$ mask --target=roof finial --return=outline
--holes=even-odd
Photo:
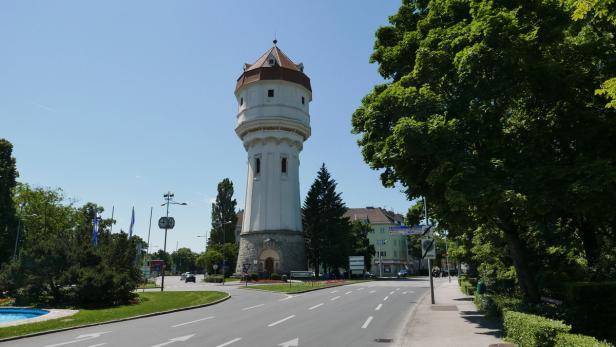
[[[276,46],[276,45],[278,41],[275,39],[273,41],[274,46]]]

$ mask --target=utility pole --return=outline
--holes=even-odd
[[[432,271],[432,263],[431,258],[428,258],[428,265],[429,279],[430,285],[431,299],[431,303],[435,305],[434,289]],[[429,227],[428,211],[427,206],[427,201],[424,195],[423,199],[424,207],[424,213],[426,221],[426,225]]]
[[[18,224],[16,233],[16,237],[14,249],[13,260],[15,261],[17,256],[17,252],[19,236],[21,225],[21,221],[23,209],[24,204],[22,203],[18,206],[20,206],[18,221]]]
[[[169,192],[164,195],[164,199],[167,201],[160,206],[166,206],[166,220],[169,221],[169,204],[182,205],[187,205],[187,203],[180,203],[173,201],[174,193]],[[165,232],[163,254],[166,254],[167,232],[169,228],[169,224],[167,221],[164,228]],[[162,273],[161,286],[161,292],[165,291],[164,290],[164,286],[165,274],[166,265],[163,261]],[[173,226],[170,227],[173,228]]]

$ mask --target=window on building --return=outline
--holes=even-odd
[[[274,91],[273,89],[269,89],[268,92],[268,97],[274,97]]]
[[[269,59],[269,63],[270,65],[274,65],[275,64],[275,60],[273,59]]]
[[[260,175],[260,171],[261,165],[260,157],[256,157],[255,160],[255,170],[254,168],[255,175]]]
[[[305,104],[305,98],[303,95],[301,98],[301,103],[304,104]]]
[[[281,160],[281,172],[284,174],[288,173],[287,172],[287,158],[285,157],[284,156]]]
[[[380,233],[382,233],[382,235],[385,231],[384,227],[381,227],[380,229]]]
[[[243,96],[240,100],[240,106],[244,105],[243,104]]]

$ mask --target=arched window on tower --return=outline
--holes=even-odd
[[[261,160],[260,156],[255,156],[254,167],[254,176],[258,176],[260,175],[261,167]]]

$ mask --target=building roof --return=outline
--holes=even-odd
[[[354,220],[367,221],[371,224],[401,224],[404,222],[404,218],[401,214],[396,214],[395,212],[386,210],[379,207],[373,207],[369,206],[365,208],[348,208],[344,216],[349,218],[352,222]]]
[[[247,84],[263,80],[283,80],[299,84],[311,91],[310,79],[303,73],[303,63],[296,64],[283,52],[275,45],[267,51],[253,64],[244,64],[244,71],[237,81],[235,90],[236,92],[242,87]]]

